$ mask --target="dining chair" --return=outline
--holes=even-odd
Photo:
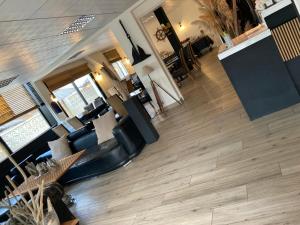
[[[128,114],[128,113],[124,105],[123,106],[123,101],[118,95],[114,95],[108,98],[107,99],[108,104],[122,117],[127,116]]]
[[[194,68],[190,66],[189,68],[189,65],[184,54],[184,50],[182,47],[179,52],[179,55],[182,68],[186,71],[186,73],[191,80],[194,80],[194,78],[191,73],[191,72],[193,69]]]
[[[188,53],[192,62],[199,71],[201,71],[201,65],[196,57],[196,55],[193,49],[191,42],[188,42],[187,49],[188,49]]]

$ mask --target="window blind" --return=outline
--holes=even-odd
[[[13,112],[2,96],[0,96],[0,124],[2,124],[11,119],[14,117],[14,113]]]
[[[118,61],[122,59],[117,50],[116,49],[112,49],[112,50],[107,51],[104,53],[103,54],[110,63],[113,63]]]
[[[33,100],[26,90],[23,86],[18,86],[14,88],[4,92],[1,94],[4,100],[7,104],[11,110],[15,115],[19,115],[27,111],[36,107],[36,106]]]
[[[50,91],[53,91],[68,84],[81,77],[90,73],[91,73],[91,71],[87,64],[84,64],[69,70],[63,71],[65,72],[58,73],[50,77],[44,79],[43,81],[47,87]]]

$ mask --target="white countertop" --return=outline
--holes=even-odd
[[[232,40],[233,42],[233,47],[229,48],[227,48],[225,44],[221,45],[219,49],[219,53],[218,56],[219,60],[223,60],[229,56],[234,54],[258,42],[262,40],[267,37],[271,36],[271,31],[264,25],[258,25],[258,26],[237,37]]]

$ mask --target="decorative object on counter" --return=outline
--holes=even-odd
[[[233,38],[245,32],[258,24],[259,20],[257,15],[255,11],[254,3],[250,0],[195,0],[200,7],[199,8],[200,15],[198,20],[192,22],[193,25],[198,25],[203,27],[207,30],[211,30],[213,28],[221,37],[224,32],[228,34]]]
[[[163,91],[169,96],[173,99],[180,105],[182,105],[182,103],[178,100],[166,90],[160,85],[155,81],[153,80],[152,79],[150,75],[154,70],[152,67],[148,66],[144,66],[143,69],[144,74],[148,75],[149,79],[150,79],[151,85],[152,88],[158,105],[161,113],[165,112],[164,106],[163,105],[163,101],[162,101],[158,91],[157,88],[158,87]]]
[[[30,200],[26,200],[26,199],[12,179],[8,176],[5,177],[13,188],[13,191],[10,187],[6,187],[7,191],[5,193],[7,199],[0,202],[0,207],[9,209],[9,220],[5,223],[8,225],[59,225],[60,223],[56,213],[53,208],[49,198],[47,198],[47,205],[48,206],[44,207],[44,181],[42,181],[38,188],[37,194],[34,196],[32,191],[28,188],[25,194],[29,194]],[[23,177],[25,184],[28,180],[28,178],[24,171],[6,150],[2,150],[2,153],[7,156],[10,161],[20,173]],[[15,206],[11,204],[11,197],[17,202]],[[20,200],[17,199],[16,195],[20,196]]]
[[[256,0],[255,2],[255,6],[257,11],[261,11],[266,9],[281,1],[282,0]]]
[[[235,34],[234,28],[234,24],[232,11],[228,5],[226,0],[221,0],[217,1],[213,0],[196,0],[200,8],[200,13],[199,20],[192,22],[195,23],[202,24],[202,25],[211,29],[211,28],[215,29],[217,33],[221,35],[225,32],[226,32],[233,36],[237,35],[239,34]]]
[[[227,47],[228,48],[229,48],[233,47],[233,43],[231,38],[229,34],[225,33],[223,33],[222,37],[223,37],[225,44]]]
[[[127,31],[124,25],[120,19],[119,22],[121,25],[124,31],[132,46],[132,55],[134,62],[133,61],[132,65],[135,65],[143,61],[152,55],[149,54],[146,54],[144,50],[139,46],[136,47],[132,40],[130,35]]]
[[[55,211],[49,198],[47,198],[47,207],[48,211],[46,215],[42,225],[60,225],[60,222],[56,212]]]

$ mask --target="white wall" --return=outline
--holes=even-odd
[[[145,65],[153,67],[155,71],[150,75],[154,80],[160,84],[170,93],[179,100],[183,98],[180,92],[168,71],[158,56],[157,52],[151,46],[145,34],[146,32],[142,29],[140,20],[138,18],[144,15],[160,5],[163,2],[160,0],[141,0],[125,12],[111,23],[109,27],[115,35],[118,40],[124,51],[128,56],[131,62],[133,62],[132,55],[132,47],[123,30],[118,20],[121,19],[131,36],[134,42],[135,43],[143,48],[146,52],[152,56],[140,63],[134,66],[136,72],[145,86],[154,101],[155,101],[155,97],[152,91],[151,85],[149,79],[146,74],[143,73],[143,68]],[[159,92],[165,107],[176,102],[165,93],[160,91]]]
[[[294,0],[294,1],[299,13],[300,13],[300,0]]]

